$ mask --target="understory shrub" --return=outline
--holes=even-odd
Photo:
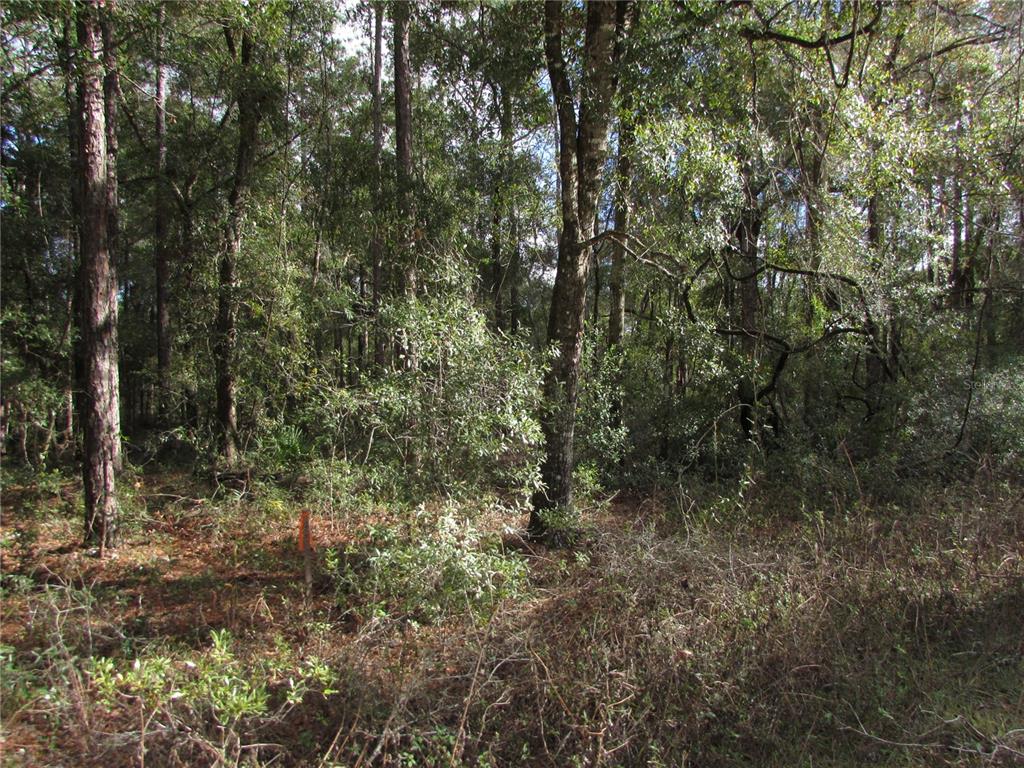
[[[404,617],[416,621],[436,623],[467,610],[478,617],[487,615],[502,599],[516,595],[524,588],[527,571],[525,562],[520,556],[503,551],[500,541],[483,535],[453,504],[438,512],[419,507],[403,526],[371,525],[366,528],[364,539],[341,550],[330,550],[327,555],[327,565],[334,578],[339,601],[351,611],[376,617]]]

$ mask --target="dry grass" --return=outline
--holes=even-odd
[[[148,510],[115,559],[101,562],[72,546],[77,531],[60,495],[31,502],[32,488],[5,488],[3,644],[12,648],[5,676],[23,689],[4,704],[4,762],[11,765],[268,765],[907,766],[1024,764],[1024,507],[1019,483],[990,477],[950,489],[922,488],[915,501],[900,506],[831,500],[826,510],[800,509],[779,490],[764,486],[724,502],[717,489],[705,488],[650,499],[614,499],[587,512],[585,542],[575,551],[551,551],[508,539],[530,562],[530,588],[483,620],[457,615],[437,626],[419,626],[399,616],[371,618],[337,601],[326,577],[310,599],[303,594],[292,507],[248,498],[211,500],[186,479],[164,477],[139,489]],[[124,664],[165,652],[179,669],[208,657],[212,631],[230,630],[237,667],[265,674],[270,699],[264,711],[227,723],[167,696],[126,695],[103,701],[90,659],[108,657]],[[366,522],[400,525],[401,515],[376,508],[318,515],[314,532],[321,544],[349,541]],[[290,702],[287,675],[314,657],[334,671],[329,696],[315,683]]]

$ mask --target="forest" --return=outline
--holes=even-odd
[[[1004,0],[3,0],[0,109],[0,457],[0,761],[5,766],[308,766],[316,768],[562,766],[1024,766],[1024,4]]]

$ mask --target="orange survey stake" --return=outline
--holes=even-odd
[[[308,510],[302,510],[300,514],[298,544],[298,549],[303,552],[312,551],[312,544]]]

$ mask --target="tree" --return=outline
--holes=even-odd
[[[380,316],[384,293],[384,246],[381,231],[385,214],[385,203],[383,199],[383,170],[382,166],[383,132],[382,78],[383,62],[383,22],[384,10],[383,3],[379,1],[373,4],[373,58],[371,72],[371,87],[373,134],[373,195],[374,223],[370,249],[373,291],[372,305],[374,320],[374,365],[379,372],[387,366],[387,338],[381,327]]]
[[[228,210],[218,274],[218,307],[216,329],[215,355],[217,370],[217,415],[221,430],[223,458],[229,467],[237,463],[239,451],[236,394],[237,293],[238,287],[236,269],[242,246],[247,199],[256,155],[259,125],[262,118],[262,95],[259,91],[254,59],[254,45],[251,31],[246,28],[241,35],[240,49],[236,53],[235,33],[226,25],[224,31],[229,53],[239,62],[237,99],[238,109],[238,135],[231,188],[228,198]]]
[[[166,421],[170,412],[171,390],[171,359],[172,349],[169,288],[170,280],[170,258],[168,238],[170,201],[167,194],[167,134],[166,115],[167,93],[167,67],[165,61],[165,54],[167,27],[165,2],[160,1],[157,7],[155,50],[155,80],[154,159],[155,185],[153,223],[157,365],[158,408],[161,419]]]
[[[110,176],[107,151],[112,128],[108,128],[105,110],[103,61],[112,61],[113,55],[109,42],[104,52],[101,15],[108,10],[100,0],[91,0],[77,7],[79,91],[78,120],[80,127],[78,162],[78,175],[80,187],[81,293],[80,328],[85,365],[83,385],[83,471],[85,506],[85,540],[98,544],[101,553],[115,544],[118,513],[115,476],[120,464],[120,427],[118,377],[118,284],[110,244],[110,222],[116,219],[116,197],[110,193]]]
[[[559,162],[561,230],[558,242],[558,261],[548,323],[548,341],[555,353],[544,383],[545,411],[542,420],[546,450],[540,473],[545,487],[533,495],[529,530],[533,536],[543,536],[548,529],[543,513],[556,509],[572,510],[574,432],[587,291],[598,199],[617,82],[617,65],[621,56],[628,27],[629,3],[588,2],[585,9],[586,21],[580,65],[582,73],[574,89],[564,48],[564,10],[561,1],[547,0],[544,21],[545,55],[556,110],[559,133]]]
[[[412,5],[400,1],[393,6],[393,39],[395,106],[395,129],[397,184],[396,191],[399,221],[398,239],[401,282],[401,289],[407,299],[414,300],[417,292],[416,242],[416,210],[413,186],[412,123],[412,74],[409,56],[409,36]],[[415,347],[407,332],[399,340],[399,352],[403,368],[410,370],[417,368]]]

